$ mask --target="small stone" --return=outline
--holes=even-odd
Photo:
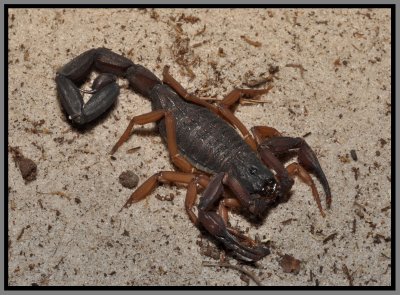
[[[27,182],[29,182],[35,180],[37,176],[37,165],[30,159],[22,157],[21,159],[20,157],[18,164],[19,164],[19,168],[21,172],[23,179]]]
[[[129,170],[122,172],[119,177],[119,181],[123,187],[125,187],[131,189],[135,188],[138,184],[139,180],[139,178],[133,171]]]
[[[285,254],[281,260],[280,262],[280,266],[282,267],[284,272],[298,274],[300,270],[300,260],[296,259],[293,257],[289,255]]]
[[[35,162],[25,157],[24,156],[18,147],[11,147],[10,145],[9,150],[13,155],[13,159],[15,163],[19,168],[22,176],[25,181],[25,183],[27,183],[31,181],[36,180],[37,174],[37,166]]]

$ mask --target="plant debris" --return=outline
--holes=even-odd
[[[290,218],[286,220],[281,222],[281,224],[286,225],[291,224],[292,221],[297,221],[297,219],[295,218]]]
[[[261,47],[262,45],[263,44],[257,41],[250,40],[247,36],[243,35],[241,36],[240,37],[249,44],[256,47]]]
[[[323,240],[323,244],[325,244],[329,241],[334,239],[336,237],[337,233],[336,231],[335,233],[331,234],[328,236]]]
[[[47,192],[39,192],[39,191],[36,193],[43,195],[56,195],[62,197],[60,198],[65,198],[69,200],[71,200],[71,197],[69,196],[65,193],[61,191]]]
[[[346,276],[349,282],[349,285],[352,286],[353,286],[353,280],[354,280],[352,275],[351,275],[349,270],[345,264],[343,264],[342,269]]]
[[[138,146],[127,150],[126,153],[129,154],[135,153],[137,151],[142,147],[140,146]]]
[[[229,263],[226,262],[214,263],[203,261],[202,265],[204,266],[211,267],[222,267],[229,268],[240,271],[246,275],[255,282],[258,286],[262,286],[262,284],[259,278],[252,272],[238,265],[233,265]]]
[[[350,154],[353,160],[356,161],[358,160],[358,158],[355,150],[353,148],[350,152]]]

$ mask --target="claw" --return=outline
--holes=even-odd
[[[329,210],[332,201],[329,184],[317,158],[314,152],[304,139],[300,138],[277,136],[265,140],[259,147],[260,154],[264,161],[271,165],[273,169],[277,170],[278,177],[284,180],[288,179],[287,172],[283,170],[284,166],[278,162],[276,156],[294,149],[298,149],[298,160],[300,165],[310,172],[315,174],[315,175],[322,185],[326,196],[326,203]],[[291,185],[288,188],[290,189]]]
[[[222,217],[212,210],[214,206],[221,198],[223,191],[223,183],[227,185],[231,188],[235,187],[235,192],[246,194],[245,190],[242,186],[236,187],[232,183],[236,183],[231,176],[224,173],[219,173],[211,179],[200,200],[198,208],[198,221],[207,231],[219,241],[223,243],[226,248],[232,251],[234,256],[244,261],[251,262],[258,261],[270,253],[269,249],[262,245],[238,233],[233,228],[227,228],[226,224]]]
[[[62,75],[58,74],[56,77],[56,81],[58,93],[60,97],[60,100],[64,110],[66,111],[69,116],[69,118],[78,124],[82,121],[80,117],[82,108],[84,103],[83,98],[79,90],[73,82],[69,79]]]
[[[119,94],[119,87],[115,81],[113,82],[109,80],[106,85],[103,80],[101,85],[102,89],[97,89],[95,93],[85,105],[83,99],[83,98],[78,87],[69,79],[59,73],[56,78],[57,87],[61,103],[63,107],[73,122],[79,125],[85,124],[95,119],[105,112],[116,100],[116,99]]]
[[[330,189],[329,184],[323,171],[315,154],[309,145],[304,141],[299,150],[299,157],[298,155],[299,162],[303,167],[312,172],[313,172],[321,183],[324,190],[326,197],[326,199],[328,210],[331,206],[332,199],[331,197],[331,193]]]
[[[260,244],[256,244],[256,246],[248,246],[241,242],[233,235],[228,231],[224,222],[218,214],[214,212],[206,212],[199,210],[199,220],[202,225],[219,241],[223,243],[225,247],[232,251],[235,256],[240,259],[249,262],[253,262],[257,261],[270,254],[270,250],[266,247]]]

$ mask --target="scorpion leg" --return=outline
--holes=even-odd
[[[111,154],[114,154],[119,147],[130,137],[132,130],[135,124],[141,125],[158,121],[165,118],[166,131],[167,135],[167,146],[171,157],[171,161],[181,170],[185,172],[194,172],[197,170],[179,153],[176,140],[176,128],[175,119],[171,112],[163,110],[157,110],[145,114],[133,117],[125,131],[118,141],[111,150]]]
[[[167,84],[185,100],[204,107],[217,114],[219,114],[219,112],[217,108],[213,105],[203,100],[192,94],[191,94],[185,89],[183,87],[180,83],[173,78],[169,72],[169,66],[165,66],[163,70],[163,82]]]
[[[327,207],[330,208],[331,202],[331,194],[329,185],[316,156],[312,149],[309,146],[302,138],[283,137],[279,131],[271,127],[263,126],[257,126],[252,128],[253,135],[259,144],[259,153],[266,165],[275,170],[277,174],[277,178],[281,180],[281,188],[284,193],[289,191],[293,183],[289,176],[297,175],[304,182],[311,187],[314,198],[322,215],[325,216],[322,209],[318,192],[312,179],[306,170],[308,170],[316,175],[323,186],[326,195]],[[298,149],[298,155],[299,163],[294,163],[288,166],[286,170],[279,160],[275,157],[278,155],[289,151],[292,149]]]
[[[240,202],[237,199],[233,198],[224,198],[219,202],[218,209],[218,213],[223,219],[226,225],[228,225],[228,218],[229,220],[228,213],[228,208],[240,208],[241,206]]]
[[[238,199],[232,198],[223,198],[225,199],[221,200],[218,206],[218,214],[220,215],[224,222],[226,226],[228,231],[232,234],[240,238],[250,245],[255,246],[257,245],[256,240],[257,242],[257,236],[255,241],[239,232],[240,231],[236,229],[228,226],[228,218],[229,220],[228,211],[229,213],[228,208],[239,208],[242,206],[239,201]]]
[[[220,199],[224,190],[224,185],[227,185],[234,193],[239,200],[250,196],[237,195],[238,193],[242,194],[246,194],[245,189],[236,182],[227,174],[222,172],[216,175],[211,179],[209,184],[203,193],[198,208],[198,222],[211,234],[219,241],[223,243],[225,247],[233,251],[234,255],[243,260],[251,262],[257,261],[264,257],[270,253],[269,249],[259,244],[247,237],[245,237],[236,230],[228,227],[227,226],[223,218],[216,212],[212,211],[215,205]]]
[[[229,108],[236,103],[240,99],[244,96],[251,97],[268,93],[272,87],[272,85],[266,89],[239,89],[239,88],[232,90],[229,94],[224,97],[222,101],[218,103],[218,109],[224,116],[229,123],[239,129],[239,130],[243,135],[244,140],[254,149],[252,150],[257,150],[257,145],[254,139],[251,135],[248,130],[244,125],[233,113]]]
[[[146,198],[156,187],[158,185],[162,183],[171,182],[177,184],[189,184],[193,181],[205,186],[208,182],[208,177],[204,175],[198,175],[191,173],[180,172],[172,171],[162,171],[155,174],[149,178],[138,187],[132,194],[121,209],[120,211],[124,208],[129,208],[131,204],[136,203]],[[186,201],[190,206],[191,200]],[[188,209],[192,210],[193,204],[192,207],[188,207]]]
[[[187,188],[187,192],[185,200],[185,209],[187,212],[191,221],[192,221],[194,225],[199,226],[198,217],[194,214],[193,209],[197,196],[198,192],[198,185],[199,185],[204,188],[208,186],[209,182],[209,178],[203,175],[200,175],[200,177],[197,177],[190,181]]]
[[[256,141],[259,146],[265,139],[273,137],[281,137],[282,135],[279,131],[272,127],[266,126],[255,126],[251,128],[251,130]]]
[[[95,119],[105,112],[116,100],[119,93],[119,87],[116,82],[116,77],[111,74],[122,75],[128,67],[134,65],[131,61],[105,48],[98,48],[89,50],[76,57],[57,71],[56,79],[57,88],[62,106],[72,121],[78,125],[82,125]],[[94,81],[92,89],[89,93],[95,93],[85,105],[83,98],[78,87],[87,77],[92,68],[96,68],[103,73]]]
[[[229,108],[243,97],[251,97],[258,96],[263,94],[267,94],[273,87],[274,86],[269,86],[268,88],[264,89],[245,89],[237,88],[233,90],[227,95],[226,95],[220,103],[220,105],[225,106],[223,107]]]

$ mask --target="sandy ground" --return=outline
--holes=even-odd
[[[297,180],[290,200],[272,209],[261,224],[254,225],[239,214],[231,214],[231,223],[253,237],[257,234],[271,245],[271,254],[255,265],[240,266],[253,272],[264,285],[370,285],[390,285],[391,193],[390,76],[390,10],[200,9],[128,9],[36,10],[12,9],[9,15],[9,147],[14,148],[9,154],[9,230],[9,285],[16,285],[229,285],[256,285],[237,270],[204,266],[203,261],[218,263],[208,254],[221,251],[213,242],[190,223],[183,206],[185,189],[166,185],[159,188],[147,199],[119,213],[121,207],[133,191],[120,185],[118,178],[123,171],[133,170],[142,182],[159,170],[173,170],[166,148],[151,124],[138,135],[134,135],[111,159],[108,153],[127,125],[129,118],[151,110],[149,101],[127,88],[127,81],[120,80],[121,94],[114,108],[98,121],[82,130],[71,127],[58,101],[54,79],[58,68],[87,49],[105,46],[147,67],[160,77],[164,65],[170,65],[172,75],[190,91],[202,96],[221,98],[234,87],[240,87],[268,76],[275,67],[280,67],[274,80],[260,87],[274,86],[270,93],[262,98],[269,103],[238,106],[236,114],[248,128],[254,125],[274,126],[286,135],[303,136],[315,150],[332,188],[333,203],[325,219],[320,215],[308,187]],[[15,148],[37,165],[37,179],[25,182],[14,160]],[[285,253],[301,261],[298,274],[285,272],[280,263]],[[172,195],[176,197],[171,201],[156,199],[160,197]],[[325,204],[321,186],[317,183],[318,189]],[[230,264],[239,263],[228,256]],[[349,153],[356,151],[357,161]],[[130,149],[140,147],[132,153]]]

